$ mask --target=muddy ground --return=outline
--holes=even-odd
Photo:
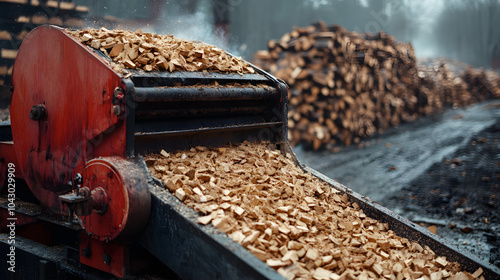
[[[486,260],[500,267],[500,191],[499,187],[500,179],[500,156],[499,152],[500,128],[500,120],[496,119],[494,124],[474,135],[470,141],[453,153],[445,157],[444,161],[435,163],[423,173],[397,193],[390,195],[380,202],[387,207],[393,209],[414,221],[437,225],[437,234],[444,236],[450,236],[455,244],[468,250],[478,255],[483,255]]]
[[[437,234],[446,239],[450,243],[500,267],[500,165],[500,101],[493,101],[475,105],[466,109],[449,110],[445,113],[421,119],[390,130],[364,143],[365,148],[353,147],[342,148],[338,153],[304,151],[299,147],[294,150],[303,162],[361,194],[366,196],[414,222],[426,227],[435,225]]]

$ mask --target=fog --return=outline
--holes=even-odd
[[[164,34],[173,34],[182,38],[198,40],[213,44],[249,59],[257,50],[266,49],[268,40],[280,38],[283,34],[292,30],[294,26],[305,26],[321,20],[328,24],[339,24],[352,31],[373,33],[383,31],[394,36],[398,40],[412,43],[418,58],[444,57],[465,62],[474,66],[500,68],[500,0],[422,0],[418,1],[404,0],[225,0],[151,0],[147,2],[110,0],[106,1],[88,1],[78,0],[84,4],[89,5],[93,14],[101,16],[109,15],[133,19],[143,19],[154,14],[155,19],[142,29]],[[221,21],[227,24],[227,29],[219,29],[213,24]],[[152,11],[152,4],[160,11]]]

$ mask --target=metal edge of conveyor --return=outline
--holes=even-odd
[[[389,225],[389,230],[391,230],[399,236],[409,239],[411,241],[415,241],[422,245],[428,245],[438,256],[444,256],[450,261],[457,262],[462,265],[462,269],[472,274],[474,272],[481,267],[484,271],[483,275],[486,280],[500,279],[500,268],[480,259],[474,255],[463,251],[458,248],[454,247],[441,237],[431,233],[425,228],[414,223],[392,211],[377,203],[373,202],[336,181],[317,171],[303,164],[300,164],[303,170],[310,173],[339,191],[347,194],[351,203],[356,202],[367,216]]]
[[[10,234],[6,233],[0,233],[0,255],[6,256],[5,261],[0,262],[0,279],[65,279],[70,276],[85,280],[91,280],[116,279],[108,274],[89,267],[77,266],[68,263],[66,260],[68,253],[65,245],[54,246],[48,246],[18,235],[14,237],[15,242],[11,242]],[[13,255],[13,263],[9,263],[11,257],[7,254]],[[14,272],[7,269],[13,266]]]
[[[226,234],[210,224],[202,225],[197,222],[199,215],[196,210],[192,209],[179,200],[161,185],[160,181],[152,179],[144,161],[142,161],[148,175],[151,194],[151,210],[149,222],[139,238],[139,243],[152,254],[183,279],[285,279],[273,269],[253,255],[245,248],[233,240]]]

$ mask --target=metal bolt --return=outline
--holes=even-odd
[[[107,265],[109,265],[111,262],[111,256],[108,254],[103,254],[103,262]]]
[[[89,247],[85,247],[87,248],[83,248],[82,251],[82,256],[86,258],[90,258],[92,254],[91,248]]]
[[[122,114],[123,112],[123,110],[121,106],[119,105],[114,105],[112,109],[114,115],[118,116]]]
[[[117,87],[116,87],[113,94],[113,98],[112,102],[114,106],[115,105],[122,103],[124,98],[124,92],[121,88]]]
[[[42,104],[38,104],[40,105],[33,105],[32,109],[30,111],[29,118],[33,120],[38,120],[42,118],[46,115],[46,109],[44,105]]]
[[[83,180],[83,178],[81,174],[79,173],[77,173],[74,178],[73,182],[78,185],[78,184],[82,184]]]

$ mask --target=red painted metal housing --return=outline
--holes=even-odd
[[[18,164],[17,157],[15,153],[14,146],[12,142],[0,142],[0,191],[2,191],[2,188],[7,186],[6,184],[9,165],[11,163],[14,167],[14,173],[16,178],[22,178],[22,173],[19,168],[17,168]]]
[[[78,42],[61,28],[50,26],[43,26],[35,29],[27,35],[19,49],[13,72],[13,91],[11,105],[11,123],[13,142],[0,144],[0,152],[4,162],[15,162],[18,178],[22,177],[42,206],[53,214],[66,215],[67,204],[63,204],[60,195],[69,193],[76,187],[70,183],[78,172],[84,176],[80,186],[96,194],[90,199],[76,195],[78,202],[90,203],[94,210],[79,217],[83,229],[80,241],[81,263],[123,277],[127,269],[126,238],[130,238],[144,227],[148,220],[150,208],[150,196],[145,173],[126,157],[126,120],[127,108],[118,102],[115,93],[119,91],[122,96],[127,90],[124,80],[101,58],[86,46]],[[123,110],[118,114],[113,110],[113,106],[121,106]],[[94,254],[85,254],[83,249],[91,247]],[[4,174],[6,164],[1,163],[0,172]],[[0,183],[6,179],[0,176]]]
[[[13,94],[11,104],[11,120],[15,151],[18,161],[18,168],[22,173],[32,192],[42,204],[56,212],[62,212],[62,206],[57,196],[72,190],[68,184],[77,172],[83,170],[86,161],[101,156],[125,156],[125,122],[112,112],[113,91],[117,87],[125,88],[120,77],[100,58],[85,46],[76,41],[60,28],[49,26],[42,26],[29,33],[19,49],[13,72]],[[37,120],[30,119],[30,111],[34,105],[45,105],[46,114]]]

